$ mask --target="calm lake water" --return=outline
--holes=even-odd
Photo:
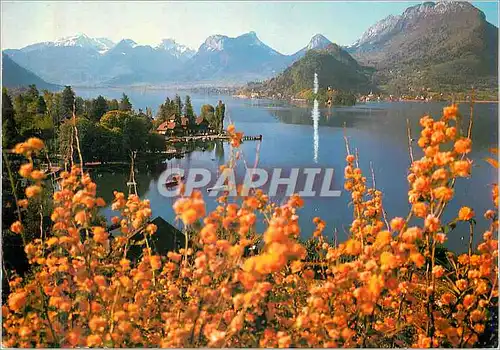
[[[389,219],[396,216],[406,216],[409,209],[407,198],[408,185],[406,179],[409,162],[406,128],[406,118],[410,120],[413,136],[417,140],[420,132],[418,122],[421,116],[428,113],[437,118],[445,104],[413,102],[401,103],[372,103],[312,111],[314,107],[297,107],[274,101],[236,99],[229,96],[213,95],[200,95],[190,93],[195,111],[199,112],[201,105],[208,103],[214,105],[221,99],[226,103],[226,124],[230,120],[247,135],[263,135],[263,140],[260,144],[258,167],[266,169],[283,168],[283,177],[292,168],[333,168],[335,172],[331,189],[343,190],[343,172],[346,152],[344,142],[344,132],[349,138],[351,149],[358,148],[360,165],[366,177],[370,179],[370,161],[373,165],[377,187],[384,192],[384,206]],[[453,218],[462,205],[472,206],[478,217],[478,228],[475,241],[478,242],[487,224],[482,217],[484,211],[493,206],[491,199],[491,184],[497,182],[498,172],[483,159],[490,156],[489,148],[498,146],[498,104],[476,104],[473,134],[473,175],[471,179],[459,179],[456,184],[456,195],[448,207],[445,219]],[[229,158],[229,145],[225,144],[222,149],[193,152],[184,158],[166,161],[152,170],[139,169],[137,177],[140,197],[150,199],[154,216],[160,216],[173,223],[175,216],[172,209],[173,199],[161,196],[157,188],[159,175],[166,167],[178,166],[186,169],[198,167],[208,168],[215,175],[219,166]],[[344,190],[339,198],[305,198],[305,206],[299,213],[302,233],[305,238],[313,231],[312,219],[317,215],[327,222],[326,235],[332,237],[336,228],[338,240],[344,240],[348,233],[348,225],[352,219],[352,209],[348,204],[351,196]],[[135,109],[150,107],[155,111],[166,98],[175,96],[176,91],[125,89]],[[101,193],[109,202],[114,189],[127,191],[128,172],[114,173],[101,173],[96,179]],[[466,251],[468,238],[468,227],[460,223],[449,235],[448,247],[456,251]],[[119,98],[124,90],[100,89],[76,89],[77,95],[87,98],[94,97],[100,94],[109,98]],[[241,147],[249,168],[253,167],[258,149],[258,142],[248,141]],[[461,105],[460,110],[468,121],[469,105]],[[214,209],[216,205],[213,199],[206,196],[208,210]],[[109,207],[102,210],[105,216],[110,217],[114,214]],[[285,199],[282,192],[274,201],[280,203]],[[244,165],[239,164],[239,174],[245,171]],[[421,156],[414,146],[415,157]],[[179,91],[183,99],[187,92]]]

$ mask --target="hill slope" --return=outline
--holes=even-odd
[[[371,70],[361,66],[344,50],[335,44],[331,44],[323,50],[310,50],[306,52],[305,56],[294,63],[283,72],[275,77],[268,80],[260,84],[249,84],[248,88],[250,88],[262,95],[267,96],[279,95],[286,98],[295,96],[306,91],[312,91],[314,75],[316,72],[318,76],[318,81],[320,89],[326,89],[329,87],[336,90],[363,92],[372,88],[370,81]]]
[[[498,38],[498,28],[487,22],[484,13],[468,2],[427,2],[407,9],[399,16],[389,16],[368,29],[358,41],[347,50],[363,64],[373,66],[378,70],[374,77],[377,83],[385,86],[392,91],[427,88],[458,91],[468,89],[473,85],[477,88],[491,88],[497,86]]]
[[[16,63],[9,57],[2,53],[2,86],[9,88],[15,88],[26,87],[32,84],[36,85],[39,90],[46,89],[52,91],[58,90],[62,87],[57,85],[48,83],[30,71],[22,67]]]

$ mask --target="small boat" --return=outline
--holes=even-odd
[[[166,181],[165,186],[168,187],[174,187],[178,185],[181,180],[182,182],[185,178],[183,175],[180,179],[178,176],[174,176],[171,181]]]
[[[225,185],[222,186],[207,188],[207,192],[216,191],[229,191],[229,186]]]

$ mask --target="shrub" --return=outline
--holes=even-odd
[[[146,236],[155,234],[156,226],[147,223],[152,214],[148,201],[116,192],[111,208],[121,213],[112,222],[120,224],[122,235],[110,241],[106,228],[92,223],[104,201],[96,196],[96,183],[77,166],[61,175],[60,188],[53,196],[52,228],[50,234],[26,244],[25,250],[33,269],[32,276],[24,279],[17,277],[10,282],[12,291],[3,310],[4,347],[206,347],[470,347],[476,344],[490,322],[490,311],[498,305],[498,241],[493,237],[498,228],[497,211],[489,210],[484,216],[492,225],[477,248],[459,256],[441,252],[440,246],[447,238],[447,229],[441,218],[454,192],[455,178],[470,175],[470,133],[462,136],[455,121],[459,115],[456,106],[446,107],[439,121],[425,115],[421,120],[422,130],[418,143],[425,155],[411,164],[408,177],[410,188],[408,196],[412,209],[408,215],[387,220],[383,217],[382,193],[368,184],[352,154],[346,155],[345,188],[351,193],[354,215],[348,241],[337,245],[329,244],[322,234],[325,222],[315,218],[316,229],[307,250],[299,241],[298,209],[304,204],[296,194],[281,206],[272,205],[260,190],[232,202],[225,195],[218,199],[220,204],[214,212],[206,214],[204,200],[199,192],[180,197],[174,205],[175,212],[186,225],[186,248],[159,257],[147,246],[136,266],[125,258],[130,235],[140,232]],[[42,177],[29,164],[22,174],[33,183],[25,191],[29,201],[43,192]],[[38,140],[16,145],[14,152],[25,155],[32,165],[31,155],[44,147]],[[266,218],[267,228],[261,236],[253,228],[259,212]],[[474,213],[464,209],[456,220],[464,220],[474,233]],[[238,148],[242,135],[231,126],[228,130],[234,148]],[[18,220],[10,230],[24,237],[26,227]],[[245,249],[262,240],[259,251],[254,255],[245,254]],[[324,273],[318,278],[310,261],[321,263]],[[493,202],[498,206],[498,188],[494,185]],[[419,222],[410,228],[408,222],[414,216]]]

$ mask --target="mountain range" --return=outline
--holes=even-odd
[[[313,36],[308,44],[292,55],[281,54],[261,41],[253,31],[236,37],[212,35],[195,51],[170,39],[164,39],[157,46],[140,45],[128,38],[116,43],[104,38],[93,38],[81,34],[51,42],[38,43],[19,49],[3,50],[7,55],[19,65],[31,71],[43,79],[52,83],[85,86],[109,86],[143,84],[179,84],[188,83],[237,84],[276,78],[294,65],[296,70],[300,67],[312,67],[320,65],[327,74],[342,75],[349,81],[360,81],[360,71],[369,80],[383,89],[394,91],[429,86],[439,88],[460,88],[474,86],[488,88],[496,86],[498,54],[498,28],[487,22],[484,14],[470,3],[462,2],[428,2],[407,8],[401,15],[391,15],[372,26],[352,45],[344,47],[337,46],[320,34]],[[350,68],[347,75],[338,70],[346,65]],[[307,57],[308,65],[299,63]],[[318,53],[308,57],[310,50]],[[372,67],[371,70],[359,67]]]
[[[50,91],[55,91],[60,89],[62,87],[57,85],[48,83],[33,73],[27,70],[20,66],[12,60],[8,55],[2,54],[2,83],[3,87],[11,88],[15,89],[25,87],[32,84],[36,85],[40,90],[46,89]]]
[[[3,51],[19,64],[36,73],[41,77],[49,81],[61,84],[78,85],[125,85],[147,83],[154,84],[174,82],[180,83],[193,82],[228,82],[241,83],[254,79],[262,79],[273,76],[304,55],[308,49],[320,48],[330,43],[324,36],[317,34],[306,47],[293,55],[283,55],[262,42],[253,31],[234,38],[223,35],[210,35],[196,52],[172,39],[164,39],[157,46],[140,45],[130,39],[124,39],[117,43],[101,38],[91,38],[83,34],[64,38],[54,42],[37,43],[20,49],[8,49]]]
[[[407,8],[401,15],[387,17],[369,28],[358,41],[346,48],[361,64],[371,66],[377,70],[373,78],[376,85],[385,86],[392,90],[401,90],[409,86],[426,86],[430,87],[438,85],[442,89],[461,87],[469,89],[473,85],[477,88],[487,88],[497,86],[498,42],[498,28],[486,21],[484,13],[468,2],[443,2],[427,2]]]

